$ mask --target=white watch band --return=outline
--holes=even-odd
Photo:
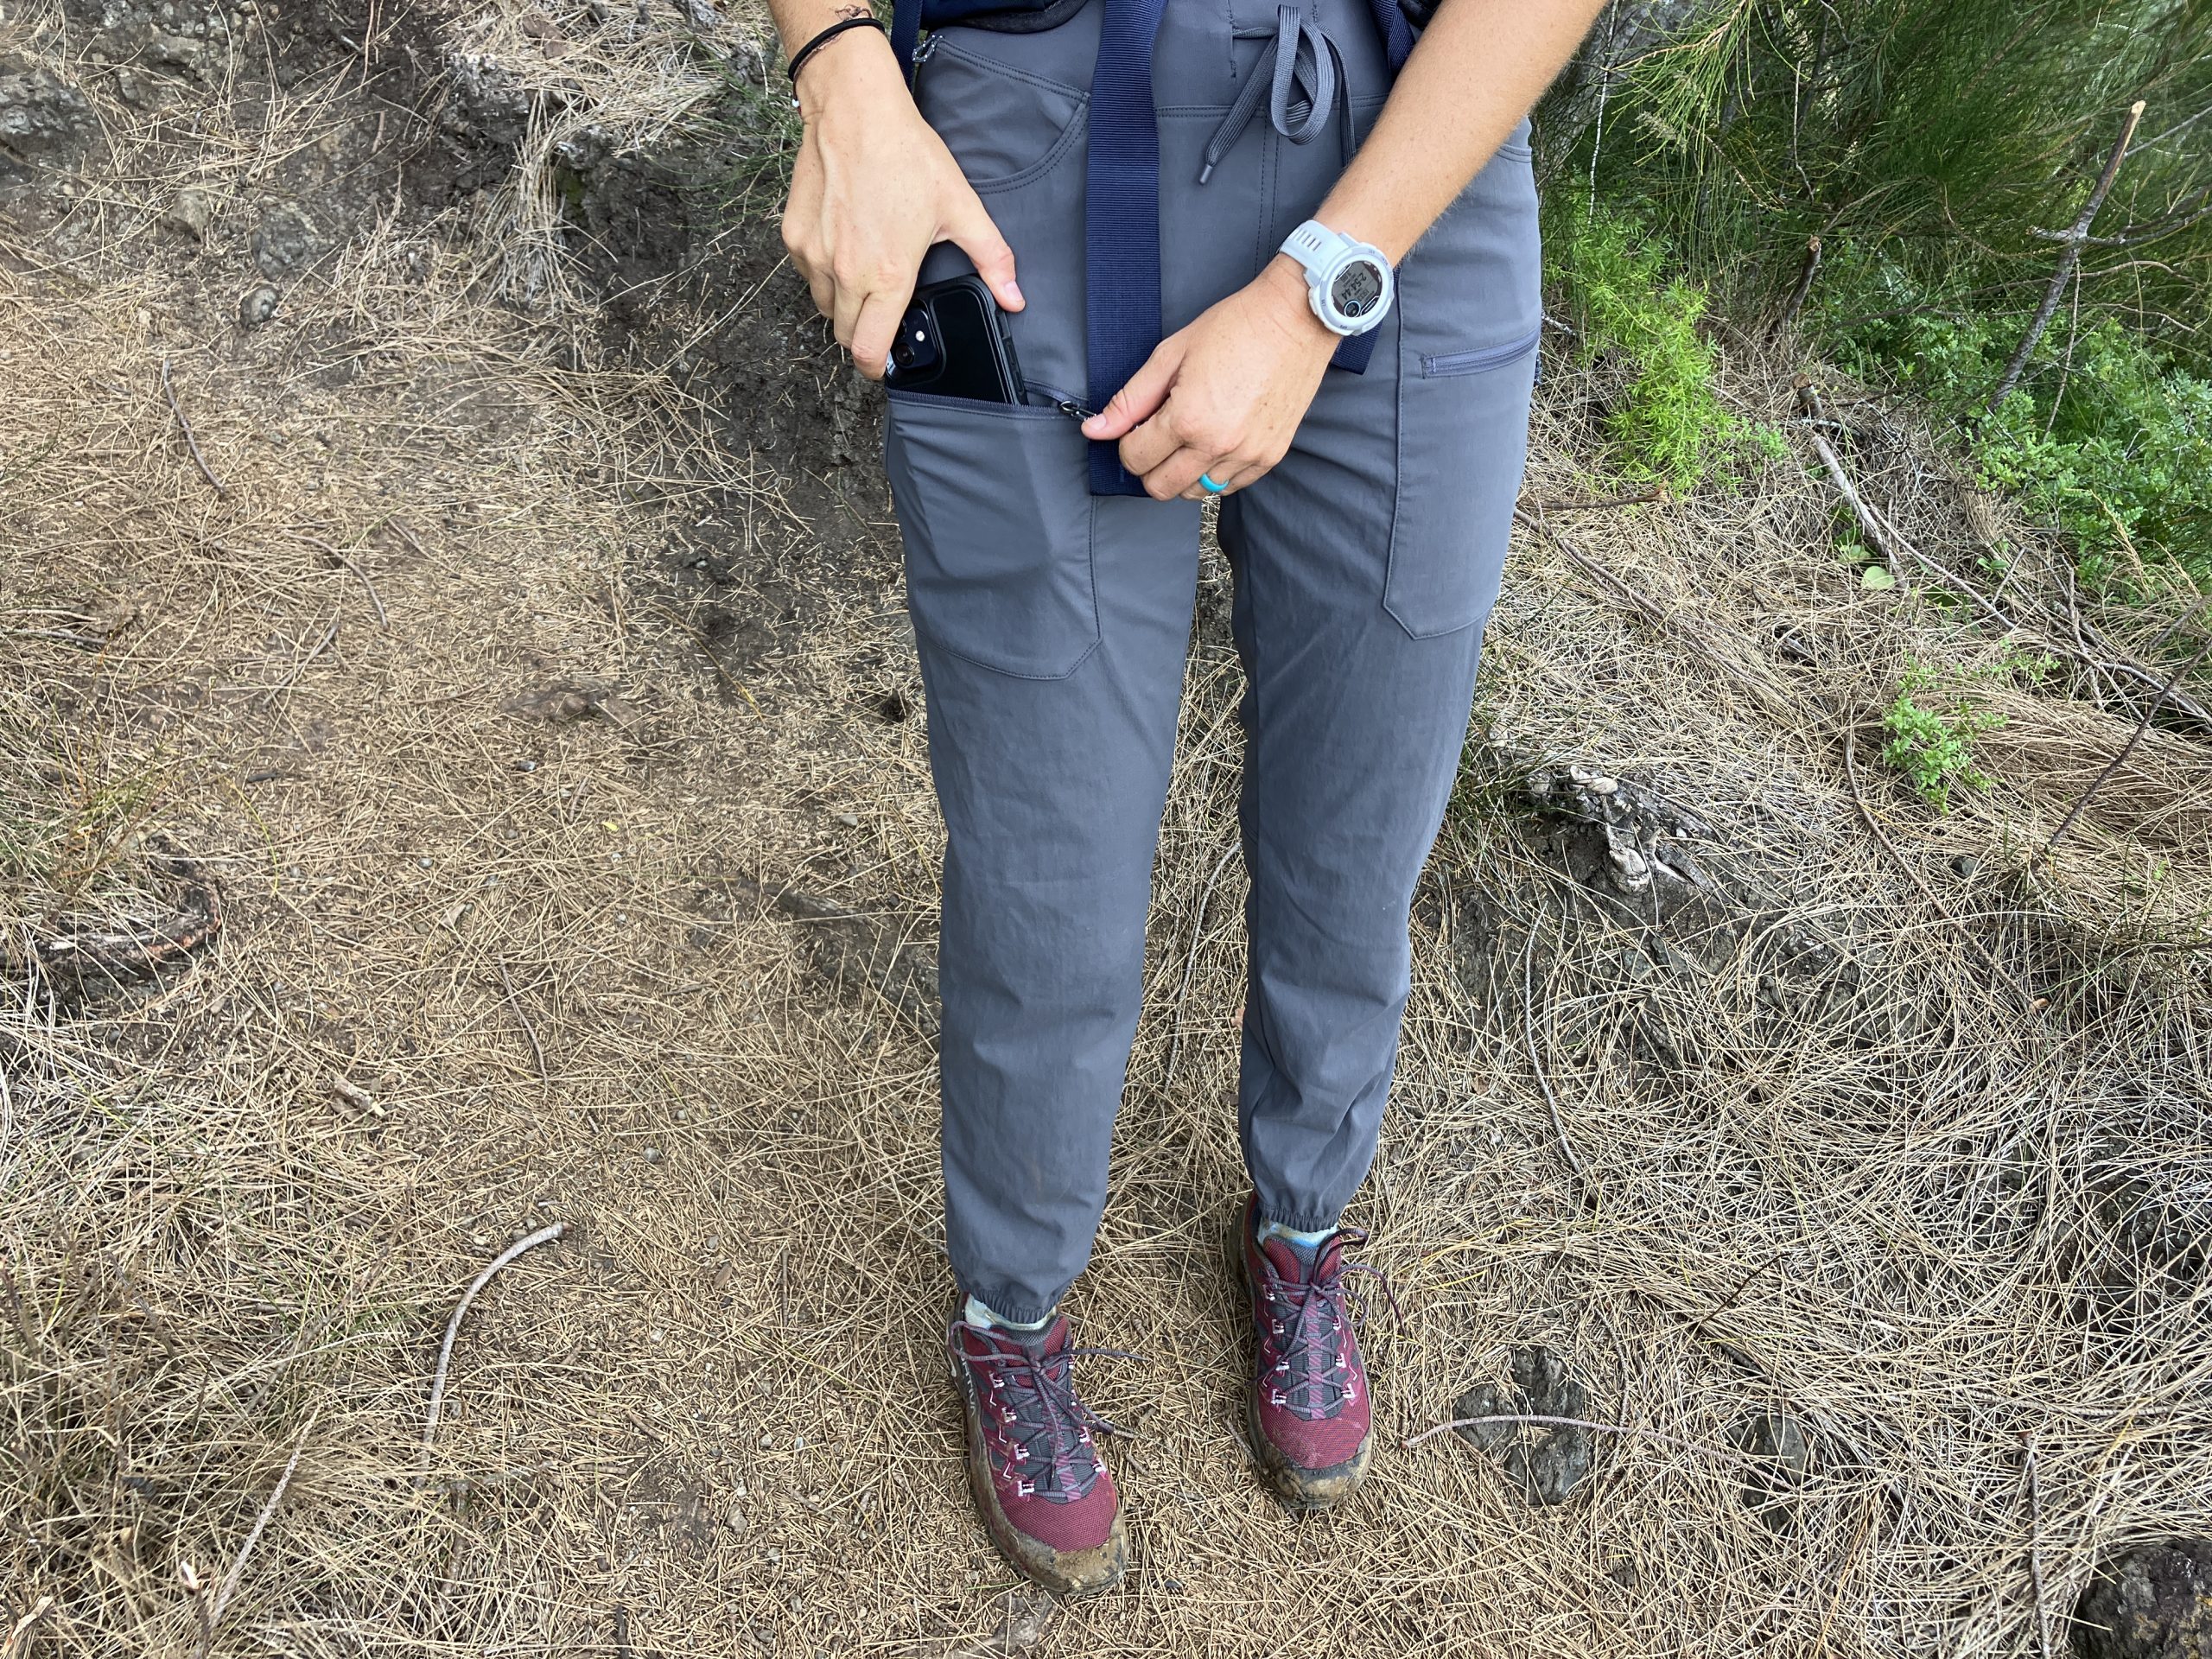
[[[1305,272],[1310,305],[1325,327],[1341,336],[1363,334],[1379,325],[1389,309],[1395,294],[1389,263],[1379,250],[1310,219],[1298,226],[1284,240],[1280,250],[1294,259]],[[1329,290],[1347,264],[1369,263],[1375,270],[1380,290],[1368,308],[1350,317],[1340,311]]]

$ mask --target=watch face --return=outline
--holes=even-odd
[[[1330,297],[1334,308],[1347,320],[1356,321],[1369,315],[1381,300],[1383,293],[1383,276],[1381,269],[1370,259],[1359,258],[1348,264],[1336,274],[1330,285]]]

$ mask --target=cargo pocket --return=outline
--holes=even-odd
[[[887,422],[886,465],[902,529],[909,607],[918,632],[947,652],[1000,673],[1032,679],[1058,679],[1071,674],[1096,646],[1099,639],[1091,550],[1092,502],[1088,492],[1086,447],[1077,423],[1056,410],[988,404],[912,392],[893,392]]]
[[[1399,364],[1395,496],[1384,597],[1385,608],[1411,637],[1427,638],[1455,632],[1484,621],[1497,594],[1526,454],[1529,403],[1541,322],[1536,200],[1527,148],[1515,142],[1503,149],[1418,244],[1398,272]]]

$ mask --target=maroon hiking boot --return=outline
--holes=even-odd
[[[1255,1351],[1247,1419],[1254,1449],[1268,1483],[1290,1505],[1303,1510],[1325,1510],[1348,1498],[1366,1476],[1372,1448],[1372,1424],[1368,1379],[1346,1302],[1347,1276],[1380,1274],[1344,1262],[1344,1247],[1364,1240],[1363,1231],[1340,1229],[1321,1245],[1309,1266],[1286,1240],[1256,1238],[1257,1204],[1255,1198],[1240,1208],[1231,1247],[1249,1297]]]
[[[1040,1335],[1028,1337],[956,1318],[948,1333],[948,1352],[965,1408],[969,1485],[994,1543],[1012,1565],[1049,1591],[1065,1598],[1094,1594],[1112,1588],[1124,1573],[1126,1548],[1115,1484],[1097,1449],[1093,1433],[1119,1432],[1079,1400],[1071,1378],[1073,1359],[1091,1351],[1071,1348],[1068,1320],[1057,1317]]]

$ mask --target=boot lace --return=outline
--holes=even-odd
[[[1136,1358],[1140,1357],[1111,1349],[1069,1347],[1047,1354],[999,1330],[961,1319],[953,1325],[955,1358],[978,1374],[984,1383],[980,1402],[987,1448],[998,1463],[1000,1478],[1014,1486],[1017,1496],[1065,1503],[1086,1497],[1105,1471],[1095,1449],[1094,1432],[1128,1436],[1130,1432],[1094,1412],[1075,1392],[1071,1362],[1079,1357]],[[957,1339],[960,1332],[970,1332],[985,1344],[977,1353]]]
[[[1403,1313],[1386,1274],[1372,1266],[1344,1262],[1344,1248],[1366,1241],[1365,1231],[1347,1227],[1319,1251],[1311,1276],[1294,1280],[1281,1275],[1265,1249],[1255,1250],[1263,1382],[1270,1403],[1307,1422],[1332,1419],[1357,1395],[1358,1386],[1346,1357],[1349,1334],[1364,1318],[1364,1296],[1353,1302],[1351,1281],[1357,1277],[1371,1281],[1382,1290],[1397,1324],[1403,1325]]]

